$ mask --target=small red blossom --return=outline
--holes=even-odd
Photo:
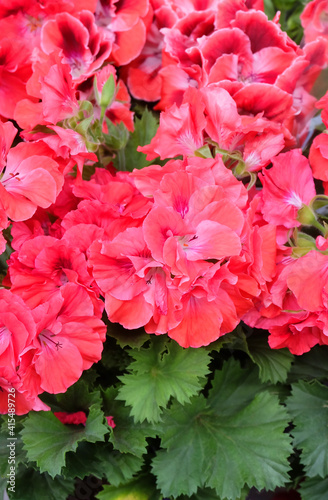
[[[71,413],[65,412],[54,412],[54,415],[64,424],[70,424],[77,425],[81,424],[85,426],[87,418],[87,417],[86,413],[82,411],[78,411],[78,412]]]
[[[104,417],[106,418],[109,428],[110,427],[114,429],[116,426],[115,422],[114,421],[114,417],[112,416],[108,416]]]

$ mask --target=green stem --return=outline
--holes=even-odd
[[[119,149],[117,153],[119,164],[120,171],[125,171],[127,170],[126,165],[125,157],[125,153],[124,149]]]
[[[313,226],[316,227],[325,237],[327,230],[326,232],[326,228],[323,225],[318,222],[318,220],[314,220],[312,223]]]

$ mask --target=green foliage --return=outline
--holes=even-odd
[[[67,453],[66,458],[66,465],[62,470],[63,477],[68,478],[73,478],[77,477],[81,479],[91,474],[101,479],[105,478],[112,484],[117,486],[128,481],[139,471],[143,464],[142,458],[133,455],[129,453],[120,453],[114,450],[110,444],[106,443],[96,443],[80,442],[75,453],[71,452]]]
[[[116,124],[112,123],[107,117],[105,117],[106,125],[107,123],[108,133],[104,134],[105,144],[110,148],[115,151],[119,151],[124,149],[128,141],[129,137],[129,133],[123,122]],[[126,170],[125,165],[121,164],[119,170]]]
[[[154,162],[148,162],[144,153],[137,151],[138,146],[143,146],[150,143],[152,139],[155,135],[159,124],[156,116],[146,108],[143,113],[141,118],[135,118],[134,126],[135,126],[134,132],[132,132],[124,151],[126,170],[131,171],[135,168],[140,169],[149,165]]]
[[[104,84],[101,91],[100,104],[101,108],[104,108],[104,111],[110,105],[113,99],[115,91],[115,82],[112,73]]]
[[[203,489],[198,489],[196,494],[191,496],[182,495],[177,498],[177,500],[220,500],[220,499],[214,489],[209,488],[205,488]],[[249,488],[245,487],[242,491],[241,496],[237,499],[235,500],[247,500],[247,497],[249,492]]]
[[[210,351],[214,350],[218,352],[223,348],[231,351],[236,350],[240,350],[245,352],[249,355],[246,335],[240,323],[236,328],[236,329],[229,333],[224,335],[217,340],[210,344],[204,348]]]
[[[153,461],[152,471],[157,477],[157,483],[164,496],[177,497],[182,494],[189,495],[195,494],[198,488],[206,486],[214,489],[221,499],[235,500],[239,498],[245,485],[259,489],[273,489],[277,486],[283,486],[288,480],[288,458],[292,450],[289,436],[283,432],[288,424],[288,415],[275,396],[264,390],[256,395],[253,371],[244,370],[244,391],[240,390],[238,384],[242,374],[237,362],[232,361],[225,364],[221,373],[217,374],[208,401],[202,396],[193,399],[190,405],[183,406],[175,402],[172,407],[164,412],[161,437],[163,450],[159,451]],[[231,373],[237,373],[234,381],[225,385]]]
[[[219,412],[221,416],[229,416],[234,414],[242,409],[250,403],[259,392],[265,390],[266,386],[260,383],[258,377],[258,370],[254,366],[246,370],[241,368],[239,363],[231,359],[224,364],[224,369],[216,371],[211,390],[208,399],[208,403],[215,411]]]
[[[108,426],[103,423],[104,417],[103,412],[95,406],[91,406],[85,427],[64,425],[50,412],[30,412],[24,423],[24,428],[21,433],[28,459],[36,462],[41,472],[47,472],[52,477],[60,473],[62,468],[65,464],[65,454],[70,451],[75,451],[79,442],[85,440],[89,442],[103,441],[105,435],[108,431]]]
[[[134,417],[136,423],[146,421],[151,422],[159,422],[163,407],[164,409],[172,396],[182,404],[189,402],[190,398],[199,392],[202,388],[202,378],[208,374],[209,354],[203,349],[184,349],[175,342],[162,338],[155,338],[151,341],[149,349],[144,348],[139,351],[131,351],[131,356],[136,360],[129,365],[129,373],[119,378],[123,385],[119,390],[118,400],[125,401],[127,405],[132,407],[130,414]]]
[[[121,325],[117,324],[109,323],[108,328],[108,335],[116,339],[118,345],[123,348],[127,346],[129,347],[138,349],[144,345],[146,341],[150,339],[150,335],[145,332],[143,328],[135,330],[125,330]]]
[[[306,473],[310,477],[319,476],[323,478],[328,476],[328,449],[327,445],[328,439],[328,388],[315,380],[311,382],[300,381],[292,386],[292,394],[287,401],[287,407],[292,417],[295,427],[292,431],[295,446],[302,450],[301,461],[304,464]]]
[[[269,19],[273,19],[278,10],[280,13],[280,17],[279,21],[283,30],[287,32],[290,37],[298,44],[301,42],[303,35],[303,31],[302,26],[300,20],[300,15],[304,9],[305,5],[311,0],[264,0],[264,6],[265,12]]]
[[[13,500],[29,500],[33,499],[42,500],[54,500],[65,499],[70,494],[74,493],[74,482],[72,479],[68,480],[58,476],[52,478],[46,473],[40,474],[38,471],[21,466],[18,471],[16,478],[15,493],[9,493],[9,497]]]
[[[288,349],[271,349],[268,343],[267,336],[266,334],[261,334],[259,335],[252,335],[247,342],[248,344],[249,354],[254,363],[259,367],[259,377],[262,382],[270,382],[274,384],[278,382],[286,382],[289,370],[290,370],[294,357]]]
[[[225,335],[209,346],[208,349],[213,349],[219,351],[222,347],[231,351],[238,350],[245,352],[259,368],[259,377],[262,382],[270,382],[274,384],[278,382],[286,382],[294,357],[287,349],[271,349],[268,343],[268,336],[265,332],[257,333],[247,337],[241,325],[240,325],[230,334]]]
[[[66,455],[66,465],[62,469],[62,476],[66,478],[74,478],[76,477],[82,479],[86,476],[93,475],[100,479],[107,476],[105,475],[108,471],[107,456],[111,453],[112,449],[106,444],[97,442],[97,444],[83,441],[79,443],[76,452],[68,452]]]
[[[81,379],[69,388],[68,388],[66,392],[62,394],[58,394],[56,397],[58,405],[63,411],[71,412],[82,411],[86,411],[93,405],[101,406],[101,398],[100,391],[96,390],[94,391],[90,390],[89,385],[86,381]]]
[[[138,472],[141,468],[143,464],[143,460],[142,459],[131,454],[123,454],[118,452],[114,452],[108,456],[108,471],[106,475],[110,483],[114,486],[118,486],[126,482],[132,478],[134,474]]]
[[[132,417],[131,418],[129,409],[125,407],[123,403],[115,399],[117,396],[117,390],[110,388],[103,392],[105,413],[114,417],[114,421],[116,426],[111,432],[109,439],[109,441],[113,444],[114,448],[122,453],[130,453],[140,458],[146,451],[147,442],[146,437],[155,437],[156,433],[155,429],[145,422],[140,423],[140,422],[135,423]]]
[[[304,379],[308,380],[315,379],[322,380],[328,378],[328,366],[327,362],[328,356],[328,346],[315,346],[309,352],[304,354],[300,356],[295,357],[294,362],[288,377],[288,382],[291,383],[296,381],[300,379]]]
[[[120,487],[116,487],[112,485],[109,486],[105,485],[102,491],[95,496],[99,500],[160,500],[161,496],[156,490],[155,486],[153,485],[151,481],[147,480],[148,478],[141,477],[125,485]]]
[[[324,479],[319,478],[307,478],[301,483],[299,491],[301,495],[302,500],[328,500],[328,477]]]

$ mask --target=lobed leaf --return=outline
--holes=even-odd
[[[52,478],[61,473],[61,469],[65,464],[65,456],[68,451],[76,451],[79,442],[84,440],[91,442],[102,441],[105,435],[108,431],[108,426],[103,423],[104,417],[103,412],[95,406],[92,406],[84,428],[76,426],[68,426],[63,424],[50,412],[30,412],[24,423],[24,427],[21,433],[28,459],[36,462],[39,467],[41,472],[47,472]]]
[[[202,389],[202,378],[209,373],[208,365],[210,361],[209,355],[204,349],[184,349],[174,342],[170,342],[165,339],[154,339],[149,348],[129,352],[135,361],[130,364],[129,369],[133,372],[118,378],[123,384],[116,399],[125,401],[126,405],[133,407],[130,413],[138,423],[146,420],[154,423],[159,421],[162,411],[172,396],[182,404],[187,402]]]
[[[316,477],[313,478],[307,478],[301,483],[299,491],[301,495],[302,500],[328,500],[328,476],[324,479]]]
[[[254,363],[259,367],[259,377],[262,382],[270,382],[274,384],[281,382],[286,382],[294,357],[288,349],[273,349],[268,345],[267,335],[264,334],[260,335],[254,335],[249,338],[248,341],[249,354]]]
[[[270,490],[285,484],[289,479],[288,473],[289,467],[288,458],[292,450],[289,434],[283,433],[288,424],[288,416],[284,407],[280,405],[277,397],[269,393],[258,380],[256,393],[254,370],[241,370],[237,362],[229,361],[217,375],[208,401],[202,396],[193,399],[190,405],[181,406],[176,402],[164,413],[162,439],[162,446],[166,450],[160,450],[152,462],[153,473],[157,476],[157,483],[164,496],[195,495],[198,488],[209,487],[215,490],[220,499],[236,500],[242,496],[244,486]],[[235,373],[235,377],[230,381],[229,376]],[[240,389],[239,381],[244,389]],[[241,379],[243,374],[244,383]]]
[[[304,381],[300,381],[292,386],[292,394],[287,400],[287,407],[289,412],[292,416],[295,427],[292,432],[294,439],[294,445],[302,450],[301,461],[304,465],[307,473],[310,477],[320,476],[321,478],[328,476],[328,449],[327,445],[328,437],[328,388],[317,381],[308,382]]]

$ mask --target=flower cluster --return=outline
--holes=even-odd
[[[0,117],[0,253],[5,251],[7,242],[12,251],[0,293],[0,411],[4,413],[8,388],[18,391],[17,413],[47,408],[38,397],[42,392],[63,393],[101,356],[106,330],[103,315],[129,329],[144,327],[147,333],[166,334],[184,347],[204,347],[235,328],[241,320],[252,327],[268,329],[271,348],[288,347],[293,354],[302,354],[316,344],[328,344],[328,229],[326,224],[328,201],[328,141],[326,132],[314,137],[308,159],[303,153],[313,132],[313,116],[321,108],[323,123],[328,127],[328,94],[317,102],[310,91],[328,60],[328,38],[318,20],[328,9],[326,1],[312,1],[302,15],[306,43],[299,47],[280,28],[278,16],[268,21],[261,0],[120,0],[49,0],[25,2],[15,0],[0,6],[0,48],[1,54]],[[130,97],[154,103],[160,114],[159,128],[149,144],[139,144],[138,150],[146,154],[147,166],[140,170],[119,161],[135,127]],[[122,163],[128,172],[114,169]],[[21,129],[19,141],[15,124]]]

